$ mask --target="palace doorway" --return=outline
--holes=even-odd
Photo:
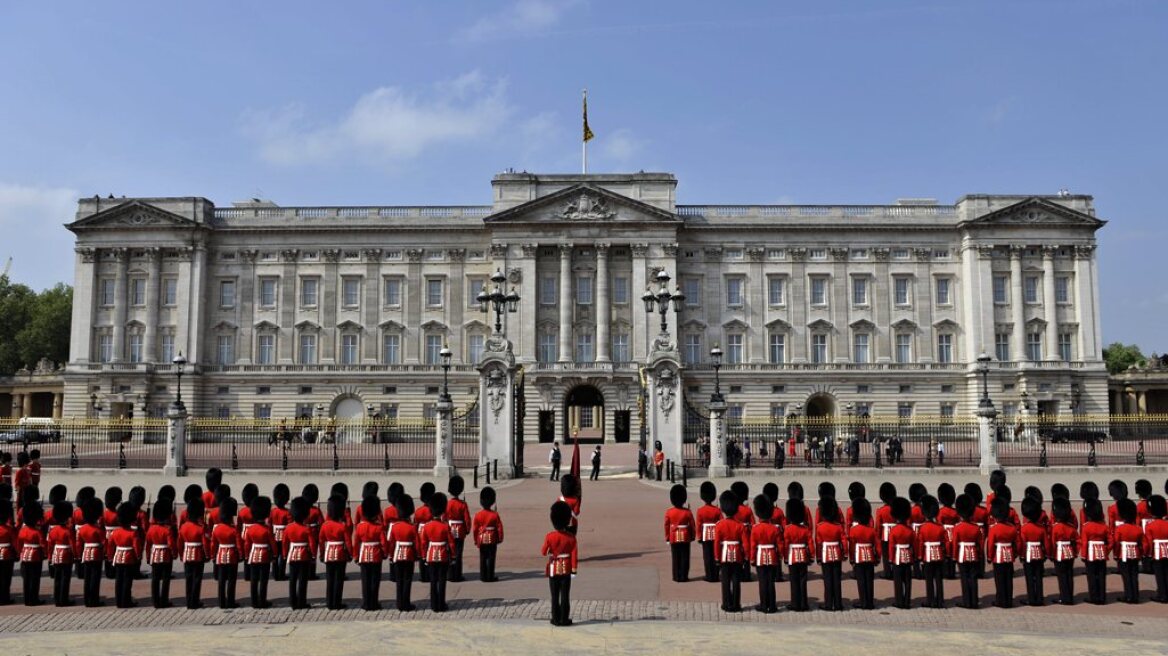
[[[573,430],[578,430],[580,443],[600,443],[604,442],[606,432],[605,419],[604,397],[596,387],[589,385],[580,385],[569,390],[565,397],[563,409],[563,444],[572,444]]]

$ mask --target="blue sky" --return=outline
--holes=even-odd
[[[0,262],[13,255],[12,278],[40,288],[72,279],[71,235],[62,228],[82,195],[202,195],[222,204],[258,195],[283,204],[486,204],[490,175],[507,168],[575,172],[579,166],[579,90],[589,87],[592,171],[663,170],[677,174],[682,203],[887,203],[898,197],[935,197],[947,203],[966,193],[1091,193],[1108,225],[1100,234],[1104,340],[1136,341],[1147,350],[1168,350],[1159,329],[1168,322],[1168,294],[1154,268],[1168,242],[1163,216],[1168,141],[1168,3],[1146,0],[967,2],[606,2],[599,0],[511,0],[499,2],[9,2],[0,7],[0,61],[6,62],[0,111]]]

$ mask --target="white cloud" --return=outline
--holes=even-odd
[[[629,165],[633,159],[639,155],[644,144],[642,140],[638,139],[630,129],[616,129],[609,135],[598,134],[596,139],[603,155],[614,164],[623,165]]]
[[[424,92],[414,92],[395,86],[381,87],[361,97],[343,117],[317,125],[310,125],[303,104],[293,104],[277,110],[248,111],[244,117],[244,131],[259,143],[261,156],[271,163],[283,165],[313,163],[354,156],[390,163],[406,161],[437,145],[483,140],[497,133],[514,112],[506,100],[506,80],[487,81],[477,70],[451,80],[439,82]]]
[[[14,258],[9,279],[37,289],[49,287],[59,282],[73,283],[72,235],[62,226],[74,219],[77,206],[78,192],[68,188],[33,186],[0,182],[0,232],[4,237],[0,242],[0,272],[10,256]]]
[[[579,0],[520,0],[495,15],[481,18],[476,22],[456,32],[455,40],[459,42],[480,43],[484,41],[527,35],[545,30],[557,24],[566,12],[575,5],[579,4]]]

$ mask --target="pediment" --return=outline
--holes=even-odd
[[[346,320],[337,324],[337,328],[341,330],[354,330],[358,331],[363,330],[363,326],[359,323],[355,321],[351,320]]]
[[[790,323],[780,318],[776,318],[766,324],[766,327],[773,332],[785,332],[790,331],[792,327]]]
[[[750,328],[746,323],[739,319],[732,319],[732,320],[725,322],[722,326],[725,331],[746,331]]]
[[[917,324],[911,320],[906,318],[903,318],[891,324],[891,327],[898,332],[915,332],[918,328]]]
[[[859,319],[849,324],[850,328],[854,331],[859,332],[875,332],[876,328],[874,323],[865,319]]]
[[[294,324],[294,327],[302,331],[320,331],[320,325],[308,319],[304,319]]]
[[[688,330],[704,331],[708,327],[706,323],[696,318],[691,318],[683,323],[682,327]]]
[[[1095,229],[1102,227],[1106,222],[1095,217],[1072,209],[1047,199],[1038,197],[1032,197],[1022,201],[962,223],[960,227],[1024,226],[1042,226],[1085,227]]]
[[[270,321],[266,320],[262,320],[254,323],[254,329],[257,331],[278,331],[280,326]]]
[[[379,328],[386,331],[397,331],[402,332],[405,330],[405,326],[401,323],[391,319],[387,319],[379,324]]]
[[[813,332],[822,333],[830,332],[834,330],[834,326],[831,322],[824,319],[819,319],[808,324],[807,328]]]
[[[589,183],[580,183],[548,195],[499,212],[484,219],[486,223],[567,223],[574,224],[609,223],[681,223],[680,219],[672,213]]]
[[[170,227],[203,227],[198,223],[180,215],[167,211],[140,200],[131,200],[121,204],[73,222],[66,226],[69,230],[97,228],[138,229],[154,229]]]
[[[443,332],[447,332],[448,328],[445,323],[432,319],[423,323],[420,327],[423,331]]]
[[[946,318],[937,321],[933,323],[933,327],[938,330],[955,331],[959,330],[959,326],[955,321]]]

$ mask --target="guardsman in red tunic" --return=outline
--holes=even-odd
[[[480,554],[480,580],[484,582],[494,582],[498,581],[495,571],[498,545],[503,542],[504,536],[503,526],[500,515],[494,508],[496,501],[496,493],[494,488],[487,486],[480,493],[480,504],[482,508],[475,516],[473,520],[472,533]]]
[[[117,510],[123,499],[123,492],[120,486],[111,486],[104,492],[104,500],[105,508],[102,519],[107,544],[113,533],[119,526]],[[115,571],[112,559],[105,558],[105,577],[113,580]]]
[[[773,522],[774,507],[769,497],[764,494],[755,497],[753,504],[758,521],[754,525],[750,537],[750,558],[755,567],[758,578],[760,604],[755,608],[760,612],[770,614],[778,611],[774,577],[775,567],[782,559],[782,527]]]
[[[807,568],[814,560],[816,550],[815,541],[811,530],[807,525],[808,518],[806,506],[801,498],[789,497],[786,506],[787,525],[783,533],[784,559],[788,567],[791,596],[789,611],[804,612],[809,610],[807,594]]]
[[[397,500],[404,492],[404,486],[399,482],[393,481],[387,488],[387,504],[383,513],[383,526],[386,533],[387,540],[395,522],[399,521],[397,511]],[[396,570],[393,565],[392,552],[387,553],[389,576],[389,580],[396,583]]]
[[[452,582],[464,582],[463,567],[465,541],[471,529],[471,519],[468,505],[461,497],[465,488],[465,481],[461,476],[453,475],[448,482],[448,491],[449,495],[446,512],[446,522],[453,538],[455,547],[453,557],[449,567],[448,580]]]
[[[908,495],[911,505],[911,509],[909,525],[915,535],[919,529],[920,525],[924,523],[924,515],[920,505],[920,501],[927,493],[927,488],[921,482],[910,483]],[[921,561],[914,557],[913,570],[913,577],[919,579],[923,578],[923,573],[921,567]]]
[[[1151,518],[1145,529],[1146,542],[1152,561],[1154,578],[1156,585],[1156,594],[1151,600],[1161,603],[1168,603],[1168,504],[1162,495],[1151,495],[1148,500],[1148,512]]]
[[[31,484],[40,487],[41,476],[42,472],[41,453],[39,449],[33,449],[29,451],[29,459],[28,468]]]
[[[727,490],[720,496],[719,505],[724,517],[715,525],[714,538],[715,556],[720,568],[720,577],[722,585],[722,604],[721,609],[725,612],[741,612],[740,593],[740,576],[743,562],[746,562],[750,547],[749,535],[742,523],[735,518],[740,506],[740,499],[733,491]]]
[[[219,499],[218,515],[220,521],[211,531],[211,548],[215,563],[218,567],[218,602],[220,608],[229,609],[238,608],[236,601],[236,588],[239,563],[242,559],[242,541],[235,523],[238,505],[234,498],[227,496]],[[227,485],[221,485],[218,489],[222,491]]]
[[[569,626],[573,623],[570,617],[570,596],[571,582],[577,571],[578,555],[576,537],[568,529],[573,513],[569,504],[563,501],[557,501],[551,507],[550,518],[554,530],[546,534],[541,550],[542,555],[548,559],[545,571],[549,579],[551,595],[551,624],[555,626]],[[570,477],[565,475],[561,480]]]
[[[419,487],[419,503],[415,509],[413,521],[419,537],[425,524],[433,518],[430,507],[429,502],[436,490],[434,483],[426,482]],[[428,563],[424,554],[419,554],[418,559],[419,581],[429,583],[431,578]]]
[[[319,532],[325,518],[319,506],[319,489],[317,485],[311,483],[304,486],[301,496],[308,502],[308,513],[303,524],[312,532],[314,546],[319,543]],[[319,580],[315,556],[306,563],[308,580]]]
[[[1072,605],[1074,601],[1074,567],[1079,545],[1079,537],[1076,520],[1070,502],[1066,497],[1054,496],[1052,500],[1052,513],[1054,520],[1051,526],[1049,541],[1049,555],[1053,562],[1059,589],[1059,596],[1054,602],[1061,605]]]
[[[202,608],[201,591],[205,563],[209,560],[211,550],[209,536],[204,523],[205,509],[201,495],[188,500],[187,510],[187,520],[180,526],[177,539],[180,557],[184,566],[186,608],[191,609]]]
[[[337,482],[332,485],[330,491],[329,498],[336,497],[341,497],[343,504],[343,511],[342,522],[348,535],[351,537],[353,529],[355,525],[349,505],[350,498],[348,485],[342,482]]]
[[[696,512],[697,539],[702,548],[704,571],[704,580],[708,582],[718,582],[717,562],[715,557],[714,538],[714,528],[722,516],[721,510],[714,503],[717,498],[717,492],[714,483],[705,480],[700,487],[700,494],[703,504]]]
[[[954,507],[956,496],[955,488],[950,483],[941,483],[937,489],[937,497],[940,504],[937,517],[937,521],[945,531],[947,543],[952,544],[952,533],[954,528],[962,519]],[[952,550],[947,548],[944,555],[943,576],[948,579],[957,579],[957,574],[956,562],[952,559]]]
[[[426,560],[430,574],[430,593],[431,611],[436,612],[444,612],[448,610],[446,602],[446,587],[449,565],[454,553],[455,544],[445,517],[448,502],[445,494],[436,492],[431,496],[429,505],[432,517],[422,528],[419,534],[419,540],[421,547],[421,556]]]
[[[281,482],[273,487],[273,505],[269,520],[272,530],[273,540],[275,544],[271,577],[273,580],[280,581],[287,580],[287,561],[284,555],[283,546],[284,540],[283,535],[287,526],[291,521],[291,516],[287,507],[290,500],[290,491],[287,485]]]
[[[1008,487],[1003,485],[998,488],[991,512],[995,521],[989,528],[986,539],[986,557],[993,565],[996,594],[993,605],[1000,608],[1013,608],[1013,591],[1014,563],[1019,550],[1019,530],[1010,520],[1010,496]]]
[[[0,485],[6,484],[10,486],[13,485],[13,477],[12,458],[11,453],[3,450],[0,454]]]
[[[205,473],[205,490],[202,494],[202,500],[204,504],[204,512],[209,513],[217,507],[219,498],[216,494],[217,489],[222,483],[223,473],[218,467],[212,467]],[[210,526],[209,517],[205,516],[204,519]]]
[[[1124,497],[1117,500],[1116,504],[1117,524],[1113,532],[1114,554],[1123,583],[1124,594],[1119,600],[1124,603],[1139,604],[1139,567],[1145,553],[1146,537],[1137,520],[1137,506],[1131,499]]]
[[[1146,533],[1147,528],[1153,519],[1148,506],[1149,499],[1152,494],[1152,483],[1147,479],[1139,479],[1135,482],[1134,490],[1138,498],[1136,516],[1141,529]],[[1144,557],[1141,562],[1140,573],[1145,574],[1154,574],[1150,546],[1144,551]]]
[[[170,594],[170,581],[174,561],[178,552],[176,538],[169,523],[173,515],[173,507],[169,499],[160,499],[154,506],[152,510],[154,521],[146,531],[144,538],[144,553],[146,561],[151,569],[151,600],[154,608],[167,608],[172,606],[169,600]]]
[[[780,532],[785,529],[787,522],[785,514],[779,502],[779,488],[774,482],[768,482],[762,487],[762,492],[771,502],[774,507],[770,522],[779,527]],[[782,566],[782,558],[780,557],[776,562],[774,573],[776,583],[780,583],[785,581]]]
[[[29,458],[27,453],[22,451],[17,453],[17,463],[18,467],[13,477],[13,484],[17,508],[23,509],[24,505],[24,494],[26,489],[32,485],[31,477],[31,473],[28,468]]]
[[[916,558],[922,563],[922,574],[925,581],[926,595],[925,607],[944,608],[943,571],[946,555],[950,552],[948,532],[938,520],[940,505],[936,498],[927,494],[920,499],[920,506],[923,522],[917,527],[914,546]]]
[[[1114,533],[1117,526],[1121,525],[1125,522],[1119,514],[1118,509],[1120,500],[1127,500],[1129,492],[1127,484],[1121,480],[1117,479],[1112,481],[1108,484],[1108,492],[1114,502],[1107,508],[1107,521],[1114,538]]]
[[[379,500],[375,492],[364,497],[359,508],[359,519],[354,529],[353,544],[356,560],[360,570],[362,598],[362,609],[368,611],[381,610],[379,594],[382,564],[388,551],[387,536],[381,522],[381,510]]]
[[[75,553],[80,562],[83,582],[83,599],[86,607],[97,607],[103,605],[100,598],[100,588],[105,550],[105,531],[101,521],[103,509],[102,501],[94,496],[88,499],[83,508],[83,523],[76,531]]]
[[[8,605],[12,603],[11,590],[11,585],[13,574],[13,568],[19,554],[17,547],[17,531],[12,523],[12,506],[9,500],[0,500],[0,605]]]
[[[414,611],[416,607],[411,601],[411,591],[414,574],[414,564],[420,550],[419,537],[412,521],[415,509],[413,499],[402,491],[396,498],[396,515],[398,519],[388,529],[387,543],[396,585],[396,609],[402,612]]]
[[[842,524],[838,504],[833,496],[822,496],[819,501],[817,512],[820,518],[815,530],[816,556],[821,566],[824,582],[824,599],[820,606],[820,610],[831,611],[843,611],[842,592],[842,564],[846,559],[849,551],[846,530]]]
[[[1107,526],[1102,506],[1098,499],[1085,500],[1083,511],[1083,522],[1080,529],[1080,544],[1079,553],[1085,564],[1088,588],[1087,603],[1101,605],[1106,602],[1106,585],[1107,563],[1112,546],[1111,532]]]
[[[1048,527],[1042,521],[1045,515],[1040,502],[1034,497],[1030,496],[1023,499],[1021,506],[1022,514],[1027,520],[1019,530],[1019,555],[1023,564],[1024,579],[1026,584],[1027,596],[1022,605],[1040,606],[1045,604],[1043,585],[1045,572],[1045,562],[1051,553],[1050,534]]]
[[[874,609],[874,590],[875,566],[880,560],[880,543],[874,525],[870,504],[866,498],[861,496],[854,499],[849,513],[853,521],[848,529],[849,555],[857,583],[858,600],[852,607],[868,610]]]
[[[106,559],[113,562],[115,573],[115,600],[118,608],[130,608],[137,605],[133,599],[132,586],[140,567],[143,547],[141,537],[134,528],[137,517],[137,509],[126,501],[117,507],[118,526],[110,535],[106,544]]]
[[[49,531],[46,539],[48,556],[53,567],[54,591],[54,602],[56,606],[61,607],[74,605],[69,596],[69,590],[75,553],[74,535],[70,525],[72,514],[72,504],[66,501],[59,501],[53,505],[53,524]]]
[[[326,607],[330,610],[339,610],[345,608],[343,601],[343,588],[347,563],[351,560],[352,544],[343,518],[347,503],[341,495],[333,495],[328,500],[327,505],[328,519],[322,523],[319,534],[319,560],[325,564],[326,582]]]
[[[881,507],[877,509],[875,516],[876,528],[880,533],[881,553],[883,557],[883,572],[882,577],[887,580],[892,580],[892,571],[891,554],[888,549],[888,538],[892,529],[897,523],[892,516],[892,502],[897,496],[897,491],[894,484],[886,481],[879,486],[879,497],[882,503]]]
[[[254,522],[251,507],[254,501],[259,495],[258,486],[254,483],[248,483],[243,486],[240,495],[240,503],[236,520],[236,527],[242,543],[247,530]],[[250,581],[251,568],[247,566],[246,552],[241,555],[241,560],[244,564],[243,571],[245,581]]]
[[[39,593],[44,561],[46,557],[46,548],[45,539],[40,527],[43,517],[43,510],[38,502],[24,508],[22,525],[18,533],[15,548],[19,554],[25,606],[38,606],[42,604]]]
[[[1099,500],[1099,490],[1097,484],[1093,481],[1086,481],[1080,485],[1079,497],[1082,501],[1078,515],[1078,525],[1081,526],[1086,523],[1086,508],[1090,500]]]
[[[1053,515],[1053,508],[1055,500],[1059,499],[1070,500],[1070,491],[1068,487],[1061,483],[1056,483],[1051,486],[1050,494],[1052,502],[1052,525],[1054,520]],[[1069,524],[1077,530],[1079,526],[1079,522],[1078,515],[1072,510],[1069,520]]]
[[[245,559],[245,566],[250,572],[249,578],[251,603],[254,608],[270,608],[271,604],[268,600],[268,587],[272,565],[278,552],[279,547],[275,541],[273,531],[269,526],[273,504],[268,497],[258,496],[252,501],[251,516],[253,521],[243,533],[243,555]]]
[[[288,564],[289,597],[292,610],[306,609],[310,607],[307,600],[307,585],[317,547],[317,537],[307,525],[311,504],[309,500],[302,497],[297,497],[291,501],[291,522],[285,529],[284,534],[283,555]]]
[[[568,528],[568,532],[575,536],[578,532],[578,521],[581,510],[581,500],[579,496],[579,486],[576,477],[570,474],[560,477],[561,489],[559,500],[567,503],[572,513]]]
[[[983,492],[981,486],[975,483],[971,482],[964,487],[964,494],[971,498],[974,504],[972,521],[982,532],[983,540],[988,531],[991,520],[988,506],[983,505]],[[980,579],[987,578],[986,564],[987,560],[984,558],[978,562],[978,575]]]
[[[891,504],[892,518],[897,522],[889,532],[888,548],[891,553],[895,607],[903,609],[911,608],[912,569],[914,560],[914,549],[915,535],[910,525],[912,512],[911,501],[902,497],[896,497]]]
[[[866,498],[866,488],[864,484],[858,481],[853,481],[848,488],[848,493],[850,505],[845,512],[845,521],[844,523],[845,529],[850,529],[855,522],[854,515],[854,506],[856,501],[861,498]],[[871,516],[868,520],[871,521]]]
[[[696,528],[693,514],[686,505],[687,501],[687,493],[685,487],[680,485],[674,485],[670,491],[670,498],[672,506],[664,513],[664,534],[666,543],[670,545],[672,564],[672,581],[677,582],[689,582],[690,544],[695,538]]]

